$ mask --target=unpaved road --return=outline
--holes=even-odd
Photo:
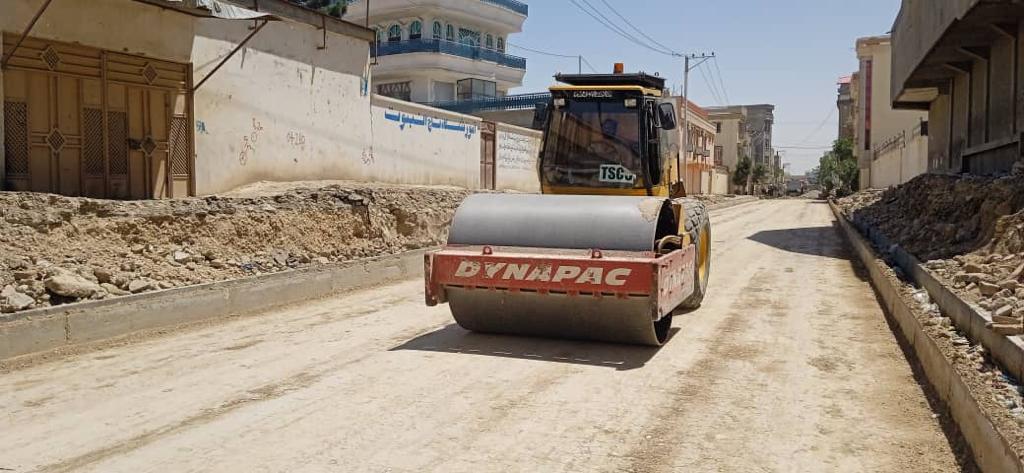
[[[0,375],[0,471],[177,472],[577,472],[590,471],[689,472],[960,471],[952,446],[888,326],[868,284],[856,275],[826,204],[802,199],[756,203],[713,212],[714,255],[710,297],[702,309],[676,319],[674,337],[662,350],[469,334],[452,324],[446,307],[424,308],[420,281],[411,281],[99,351],[82,354]]]

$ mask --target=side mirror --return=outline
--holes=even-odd
[[[658,116],[662,129],[667,130],[673,130],[677,128],[677,123],[674,105],[666,102],[658,105]]]
[[[546,124],[548,108],[548,103],[543,102],[535,104],[534,117],[533,116],[532,128],[538,130],[543,130]]]

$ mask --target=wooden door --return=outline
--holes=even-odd
[[[496,128],[494,123],[484,121],[481,125],[481,177],[480,182],[481,188],[493,190],[496,186]]]

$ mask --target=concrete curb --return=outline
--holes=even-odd
[[[0,360],[74,344],[98,341],[139,331],[228,316],[255,313],[275,307],[316,299],[340,292],[361,289],[422,274],[424,255],[430,248],[395,255],[364,259],[320,267],[308,268],[252,277],[140,294],[99,301],[92,301],[7,314],[0,318]]]
[[[753,202],[756,202],[760,200],[759,198],[752,196],[745,196],[747,197],[739,198],[733,201],[725,202],[720,203],[706,206],[708,211],[720,210],[737,206]]]
[[[963,299],[935,277],[930,271],[926,270],[918,259],[898,245],[894,244],[884,235],[876,229],[860,221],[854,219],[849,222],[879,248],[886,248],[894,264],[918,286],[925,289],[944,314],[952,319],[956,325],[972,342],[983,345],[999,365],[1019,380],[1024,380],[1024,344],[1019,336],[1005,336],[990,329],[988,325],[992,320],[988,313]]]
[[[1011,448],[1009,443],[995,427],[974,398],[966,384],[932,338],[924,332],[924,328],[901,296],[899,290],[885,275],[870,244],[847,220],[834,203],[830,202],[830,206],[851,245],[868,270],[872,284],[919,360],[930,383],[947,406],[966,440],[971,447],[976,463],[984,472],[1024,472],[1024,464]]]

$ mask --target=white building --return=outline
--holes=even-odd
[[[379,94],[414,102],[438,102],[458,100],[475,100],[505,96],[510,88],[521,86],[526,70],[526,59],[506,54],[509,35],[520,32],[528,14],[527,4],[514,0],[371,0],[368,24],[377,31],[377,44],[373,52],[376,59],[372,74],[374,91]],[[365,22],[367,0],[353,0],[344,19],[361,24]]]

